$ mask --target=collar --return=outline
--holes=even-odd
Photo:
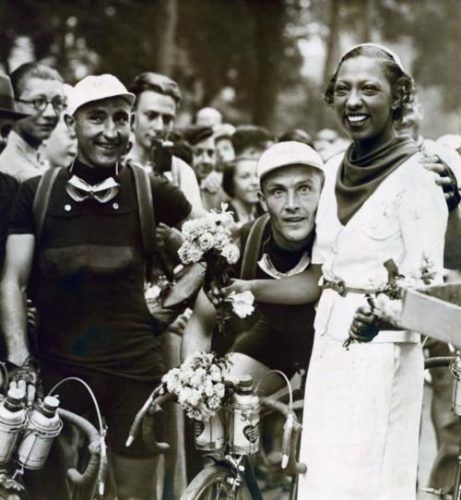
[[[18,134],[15,130],[11,130],[8,136],[8,146],[12,148],[27,160],[31,164],[37,169],[41,170],[45,167],[47,162],[41,157],[40,150],[33,147]]]
[[[111,177],[117,180],[118,176],[118,169],[117,164],[110,167],[96,167],[88,165],[82,162],[77,158],[76,158],[69,170],[69,176],[75,175],[89,184],[92,185],[98,184]]]
[[[261,251],[261,258],[258,265],[265,273],[277,279],[286,276],[298,273],[307,268],[310,262],[311,250],[315,235],[315,231],[312,232],[306,244],[302,249],[294,251],[287,250],[282,248],[277,245],[273,237],[271,226],[269,223],[265,239],[263,241]]]

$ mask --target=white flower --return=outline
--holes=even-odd
[[[213,248],[214,241],[214,237],[213,236],[210,232],[205,232],[199,236],[199,245],[201,250],[205,252]]]
[[[198,246],[187,241],[182,244],[178,251],[178,254],[180,258],[182,263],[187,265],[187,264],[199,262],[203,257],[203,253]]]
[[[206,373],[204,369],[202,368],[198,368],[192,375],[190,379],[190,384],[192,387],[199,388],[203,386]]]
[[[231,302],[232,308],[235,314],[241,318],[244,318],[252,314],[254,310],[254,297],[251,291],[246,291],[242,293],[231,292],[225,300]]]
[[[161,292],[161,288],[157,285],[152,285],[145,290],[145,296],[146,300],[154,300],[158,298]]]
[[[221,254],[226,260],[229,264],[234,264],[238,261],[240,254],[239,248],[235,244],[229,243],[222,249]]]
[[[220,369],[215,365],[214,365],[210,367],[210,375],[211,381],[216,382],[220,382],[222,379],[222,373]]]

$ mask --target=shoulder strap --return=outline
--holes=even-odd
[[[40,180],[34,197],[33,206],[33,212],[35,227],[35,237],[36,245],[40,241],[51,194],[51,192],[57,177],[61,169],[59,168],[50,168],[45,171]]]
[[[155,218],[150,176],[148,172],[142,167],[131,162],[127,162],[127,164],[133,173],[135,185],[142,240],[145,253],[148,258],[151,258],[155,249]]]
[[[257,259],[258,257],[262,242],[264,231],[270,219],[269,214],[264,214],[255,221],[249,232],[244,249],[240,274],[240,279],[253,279],[256,274]]]

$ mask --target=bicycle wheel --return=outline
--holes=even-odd
[[[199,472],[187,487],[181,497],[181,500],[250,500],[253,498],[244,480],[243,479],[237,491],[233,491],[233,480],[235,476],[232,470],[228,467],[221,465],[211,465]]]

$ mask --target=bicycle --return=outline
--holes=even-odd
[[[456,355],[450,356],[445,356],[429,358],[425,360],[425,369],[434,368],[448,368],[453,376],[453,395],[451,409],[458,417],[461,417],[461,352],[458,351]],[[434,495],[441,500],[461,500],[461,447],[457,460],[457,466],[453,482],[453,486],[441,489],[425,487],[420,489],[421,492],[428,493]]]
[[[72,466],[66,472],[66,477],[69,482],[72,500],[88,500],[104,496],[104,486],[107,467],[107,459],[105,443],[105,431],[102,426],[102,421],[98,412],[100,431],[95,426],[83,417],[71,411],[61,408],[57,408],[57,413],[63,424],[73,425],[86,440],[89,457],[82,473]],[[24,475],[27,468],[14,453],[8,464],[0,467],[0,500],[32,500],[24,482]],[[79,379],[70,378],[63,380],[51,390],[50,394],[54,392],[64,381],[77,380],[85,385],[90,391],[91,396],[97,406],[94,395],[87,385]],[[27,428],[28,419],[26,419],[20,431],[20,435],[25,436],[29,432]],[[8,385],[8,375],[3,366],[4,384],[5,389]],[[38,436],[38,440],[42,439],[44,435],[42,430]],[[26,412],[31,413],[34,408],[29,408]],[[4,400],[6,396],[1,396],[0,401]],[[62,425],[56,435],[61,431]]]
[[[263,496],[255,477],[249,458],[250,454],[236,452],[228,442],[223,449],[204,453],[205,466],[191,481],[181,496],[181,500],[203,500],[207,499],[224,500],[262,500]],[[292,397],[288,405],[269,397],[260,397],[261,406],[268,412],[278,412],[285,418],[282,446],[282,468],[286,474],[294,477],[298,474],[306,472],[307,468],[305,464],[297,462],[296,455],[302,427],[297,420],[292,405]],[[157,442],[154,437],[155,417],[166,403],[175,400],[174,396],[170,394],[159,395],[156,389],[152,395],[138,413],[133,423],[127,443],[131,442],[142,426],[143,437],[146,443],[150,443],[150,448],[158,453],[164,453],[168,451],[169,445],[163,442]],[[229,419],[225,418],[224,426],[228,432],[224,433],[229,437]],[[295,498],[295,486],[291,493],[291,497]],[[230,406],[227,402],[224,408],[228,410]]]

